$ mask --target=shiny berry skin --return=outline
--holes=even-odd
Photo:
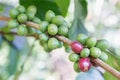
[[[48,41],[48,46],[50,49],[54,49],[58,48],[60,44],[58,40],[55,38],[50,38]]]
[[[29,20],[33,20],[35,16],[33,13],[27,13],[28,19]]]
[[[86,41],[87,48],[88,46],[90,48],[95,46],[97,41],[98,40],[94,37],[88,37]]]
[[[26,14],[20,14],[19,16],[18,14],[17,20],[21,23],[25,23],[26,22],[28,18]]]
[[[47,21],[43,21],[38,25],[40,26],[40,30],[41,32],[45,32],[47,29],[49,23]]]
[[[104,51],[105,50],[109,48],[109,44],[107,40],[103,39],[102,40],[98,40],[96,46],[97,47]]]
[[[45,20],[49,22],[51,22],[54,17],[55,17],[55,13],[51,10],[48,10],[45,15]]]
[[[56,25],[54,24],[49,24],[47,30],[50,35],[56,35],[58,33],[58,29]]]
[[[68,58],[71,62],[77,62],[75,61],[79,60],[79,55],[74,53],[71,53]]]
[[[37,17],[35,17],[32,21],[38,24],[42,23],[41,22],[41,20]]]
[[[78,34],[76,40],[77,38],[77,42],[78,40],[81,44],[85,45],[86,39],[89,37],[84,34]]]
[[[78,54],[82,51],[83,47],[82,44],[78,43],[80,42],[74,41],[76,42],[72,42],[70,46],[71,46],[71,48],[74,52]]]
[[[80,70],[78,62],[75,62],[73,66],[75,72],[80,72],[82,70]]]
[[[59,16],[55,16],[52,20],[52,23],[58,25],[62,25],[64,21],[64,19],[61,15],[57,15]]]
[[[7,22],[9,23],[7,24],[9,28],[14,28],[18,27],[19,23],[15,20],[11,20]]]
[[[97,58],[101,56],[101,50],[100,49],[96,47],[92,47],[91,49],[90,47],[90,55],[95,58]]]
[[[68,32],[68,27],[64,26],[60,26],[58,29],[58,34],[63,35],[61,36],[66,36]]]
[[[108,59],[108,55],[104,52],[102,50],[101,55],[99,58],[104,61],[107,61]]]
[[[80,54],[82,58],[83,57],[84,59],[84,57],[88,57],[90,54],[90,50],[88,48],[84,48],[81,52]]]
[[[22,36],[27,35],[28,32],[27,29],[26,25],[22,24],[18,26],[18,35]]]
[[[26,10],[24,6],[21,5],[17,7],[17,10],[21,13],[25,13]]]
[[[17,18],[18,14],[19,16],[19,11],[16,9],[11,9],[9,14],[11,18],[15,18],[13,19]]]
[[[43,47],[46,52],[51,52],[51,49],[49,48],[47,43],[45,43],[44,42]]]
[[[91,63],[89,58],[81,58],[79,61],[79,66],[80,70],[84,72],[88,71],[91,67]]]
[[[31,34],[35,34],[36,33],[35,28],[29,27],[27,27],[28,33]]]
[[[39,35],[39,40],[40,38],[41,42],[47,42],[49,38],[46,34],[43,33]]]
[[[32,5],[28,7],[27,10],[28,13],[33,13],[35,15],[37,11],[37,10],[36,6]]]

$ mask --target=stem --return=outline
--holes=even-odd
[[[119,72],[110,66],[105,63],[99,59],[97,58],[98,59],[91,58],[91,61],[96,63],[110,73],[116,77],[120,80],[120,72]],[[72,41],[67,38],[63,36],[56,35],[55,37],[64,42],[70,45],[72,42]],[[39,29],[39,25],[32,22],[25,22],[27,23],[23,23],[26,25],[32,27],[36,29]],[[0,15],[0,20],[9,21],[11,19],[9,17],[1,16]]]

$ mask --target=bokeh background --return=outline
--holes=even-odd
[[[59,49],[54,50],[47,54],[39,44],[39,41],[35,41],[35,39],[31,37],[25,37],[15,36],[15,40],[11,43],[11,38],[0,35],[0,80],[90,80],[91,77],[91,80],[117,80],[116,78],[112,76],[104,70],[102,68],[98,67],[97,69],[93,68],[88,72],[86,73],[81,72],[80,74],[76,73],[73,69],[73,63],[71,63],[68,59],[68,57],[69,53],[66,53],[63,47]],[[107,63],[113,67],[120,71],[120,62],[119,64],[120,58],[120,9],[120,0],[86,0],[87,2],[87,12],[88,10],[87,16],[83,22],[84,26],[88,30],[89,34],[94,36],[98,39],[103,39],[103,38],[108,40],[111,46],[110,51],[113,52],[109,54],[109,59]],[[10,9],[19,5],[19,0],[0,0],[0,15],[3,15],[8,16],[9,12]],[[74,0],[70,0],[70,2],[67,14],[65,17],[66,21],[71,25],[73,25],[72,23],[74,19],[74,12],[75,7]],[[6,22],[0,21],[0,27],[6,26]],[[31,46],[33,46],[32,52],[31,50]],[[27,54],[31,53],[31,55]]]

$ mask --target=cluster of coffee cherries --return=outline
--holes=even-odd
[[[17,7],[10,10],[9,14],[11,19],[12,20],[8,21],[8,28],[13,29],[13,28],[17,28],[17,33],[21,36],[23,36],[29,34],[34,34],[35,33],[35,29],[31,27],[25,25],[24,23],[28,21],[31,21],[37,24],[38,24],[42,21],[37,17],[35,16],[37,11],[36,7],[33,5],[29,6],[27,9],[23,6],[21,5]]]
[[[63,45],[63,43],[56,38],[55,37],[56,35],[67,36],[68,34],[68,30],[69,26],[67,22],[64,20],[63,16],[59,15],[55,15],[55,14],[52,10],[48,10],[45,14],[45,20],[43,21],[39,24],[40,28],[40,31],[43,33],[39,35],[41,45],[42,45],[45,51],[49,52],[54,49],[59,48],[61,48]]]
[[[98,40],[94,37],[89,37],[83,34],[79,34],[78,36],[77,34],[77,41],[71,43],[71,48],[73,51],[74,52],[69,55],[69,60],[72,62],[74,62],[74,66],[73,66],[75,71],[78,72],[82,71],[84,72],[88,71],[91,67],[92,65],[94,66],[90,60],[90,57],[95,58],[99,58],[104,61],[107,61],[108,59],[108,57],[106,53],[107,48],[108,50],[109,44],[105,39]]]

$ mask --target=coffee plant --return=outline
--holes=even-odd
[[[74,71],[78,73],[83,72],[87,72],[93,67],[100,66],[107,70],[109,72],[113,71],[113,75],[120,79],[120,73],[115,70],[109,66],[105,63],[103,62],[107,62],[108,58],[108,54],[110,46],[107,40],[103,39],[96,39],[96,37],[90,36],[89,36],[83,32],[79,32],[75,33],[74,32],[75,36],[72,32],[73,28],[70,27],[69,23],[65,20],[63,15],[57,13],[50,9],[46,10],[46,11],[44,14],[45,19],[38,17],[39,9],[36,5],[30,5],[28,6],[20,5],[10,10],[9,13],[10,18],[8,18],[7,26],[5,27],[5,31],[3,27],[1,30],[3,34],[12,34],[12,30],[16,29],[16,33],[14,33],[14,31],[12,36],[16,34],[16,35],[21,36],[32,36],[39,40],[39,43],[47,53],[49,53],[54,50],[59,48],[64,47],[65,51],[69,53],[70,53],[68,57],[69,61],[73,62],[74,63],[73,66]],[[0,18],[0,20],[4,20],[5,16],[2,18]],[[83,1],[83,3],[81,0],[81,4],[85,4],[84,0]],[[11,41],[14,40],[14,37],[12,37]],[[73,37],[71,40],[71,36],[73,36]],[[77,16],[79,15],[75,13]],[[76,7],[75,11],[77,9]],[[84,17],[85,16],[81,17],[84,18]],[[109,70],[106,69],[109,68]],[[85,11],[84,13],[86,13]]]

